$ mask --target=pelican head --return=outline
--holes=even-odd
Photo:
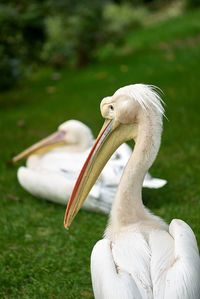
[[[76,182],[69,201],[66,211],[64,223],[65,227],[68,229],[72,221],[82,205],[91,189],[105,165],[116,149],[123,143],[132,139],[137,140],[139,129],[141,132],[140,125],[144,120],[146,118],[154,119],[159,126],[159,133],[161,136],[162,126],[162,115],[165,113],[162,105],[162,100],[154,87],[142,84],[136,84],[123,87],[117,90],[111,97],[107,97],[102,100],[100,107],[103,118],[105,118],[105,122],[93,146]]]
[[[76,147],[76,151],[83,151],[87,149],[92,146],[93,140],[93,136],[91,131],[86,125],[79,121],[75,120],[70,120],[65,122],[59,126],[57,131],[49,136],[34,144],[13,158],[13,162],[15,163],[20,160],[34,154],[42,154],[48,151],[53,148],[60,146],[68,146],[68,145]]]
[[[65,122],[58,127],[58,131],[64,132],[65,133],[64,138],[64,143],[67,145],[75,145],[79,151],[83,151],[88,149],[88,148],[92,146],[94,139],[93,135],[91,131],[88,126],[87,126],[83,123],[77,120],[70,120]]]

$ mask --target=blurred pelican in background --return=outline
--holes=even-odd
[[[24,158],[27,158],[26,167],[19,167],[17,174],[18,180],[22,187],[34,196],[65,205],[68,201],[74,185],[81,168],[83,162],[86,158],[94,142],[94,138],[90,128],[81,122],[76,120],[68,120],[59,126],[56,132],[33,145],[12,159],[14,163]],[[83,205],[83,209],[99,212],[109,213],[112,205],[112,201],[121,177],[122,172],[132,153],[132,149],[126,144],[122,144],[110,159],[96,183],[92,189]],[[152,188],[161,188],[166,184],[166,180],[154,178],[147,172],[143,183],[143,187]]]

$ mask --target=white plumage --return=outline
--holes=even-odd
[[[94,294],[96,299],[196,299],[200,298],[200,259],[196,240],[193,231],[183,220],[173,219],[169,226],[160,218],[154,215],[143,205],[141,189],[145,174],[156,158],[160,143],[162,128],[162,116],[164,112],[160,98],[153,87],[141,84],[137,84],[119,89],[113,96],[103,99],[101,105],[101,113],[107,120],[96,141],[76,183],[67,207],[65,219],[65,227],[68,228],[81,206],[94,182],[107,160],[106,156],[110,156],[120,143],[130,139],[135,139],[135,147],[123,173],[111,210],[109,222],[103,240],[98,241],[93,249],[91,257],[91,269]]]
[[[86,158],[94,141],[93,135],[91,131],[86,125],[79,121],[75,120],[69,120],[59,126],[58,131],[63,132],[63,144],[53,144],[53,148],[48,146],[45,152],[44,147],[42,152],[37,153],[37,149],[29,150],[32,155],[27,158],[26,167],[21,167],[18,169],[17,176],[20,183],[23,188],[33,195],[37,197],[65,205],[69,198],[83,162]],[[88,197],[83,206],[84,209],[98,212],[109,213],[111,208],[113,198],[120,180],[123,169],[132,153],[131,149],[127,144],[123,144],[113,155],[100,176],[97,182],[92,189]],[[167,181],[160,179],[151,177],[150,173],[147,173],[144,181],[143,186],[149,188],[159,188],[165,185]],[[40,151],[42,149],[39,142]]]
[[[93,249],[91,260],[91,268],[93,287],[95,299],[127,299],[131,298],[140,299],[148,299],[152,298],[165,299],[195,299],[200,298],[200,288],[199,284],[200,274],[200,266],[198,249],[195,237],[191,229],[184,221],[180,220],[174,219],[169,226],[169,233],[164,230],[156,229],[150,232],[147,237],[140,233],[140,229],[135,232],[127,232],[118,237],[116,241],[112,244],[112,250],[110,246],[110,241],[106,238],[98,242]]]

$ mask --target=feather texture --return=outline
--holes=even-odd
[[[112,243],[106,239],[97,242],[92,252],[91,259],[91,270],[93,287],[96,299],[104,299],[112,298],[127,299],[131,298],[138,299],[196,299],[200,298],[200,261],[198,249],[194,234],[189,226],[181,220],[173,220],[169,227],[169,232],[162,230],[154,230],[150,232],[146,240],[144,235],[138,232],[128,232],[118,237],[116,241]]]

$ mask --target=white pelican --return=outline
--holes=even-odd
[[[41,198],[50,200],[62,204],[66,205],[72,191],[74,183],[80,171],[83,162],[88,155],[88,151],[92,146],[94,139],[91,131],[86,125],[79,121],[75,120],[69,120],[59,126],[58,130],[54,133],[30,147],[15,157],[12,161],[16,162],[24,157],[28,157],[26,167],[20,167],[17,174],[19,181],[23,188],[35,196]],[[98,181],[90,193],[82,208],[89,210],[109,213],[111,208],[112,203],[111,199],[115,193],[124,167],[131,155],[132,151],[128,144],[123,144],[112,157],[102,173]],[[147,172],[143,185],[149,188],[159,188],[166,184],[165,180],[153,178]]]
[[[88,193],[108,159],[120,144],[131,139],[135,139],[135,147],[123,173],[112,207],[108,224],[103,240],[98,241],[93,249],[91,257],[91,267],[93,288],[96,299],[127,299],[131,298],[142,299],[148,298],[169,299],[195,299],[200,298],[200,259],[197,244],[193,231],[183,220],[173,219],[169,226],[160,218],[154,215],[143,205],[141,192],[143,179],[149,168],[155,160],[160,144],[162,128],[162,116],[164,112],[162,101],[154,87],[141,84],[135,84],[118,89],[113,96],[104,98],[101,103],[101,112],[106,121],[80,173],[69,201],[65,217],[65,227],[68,228],[86,198]]]

